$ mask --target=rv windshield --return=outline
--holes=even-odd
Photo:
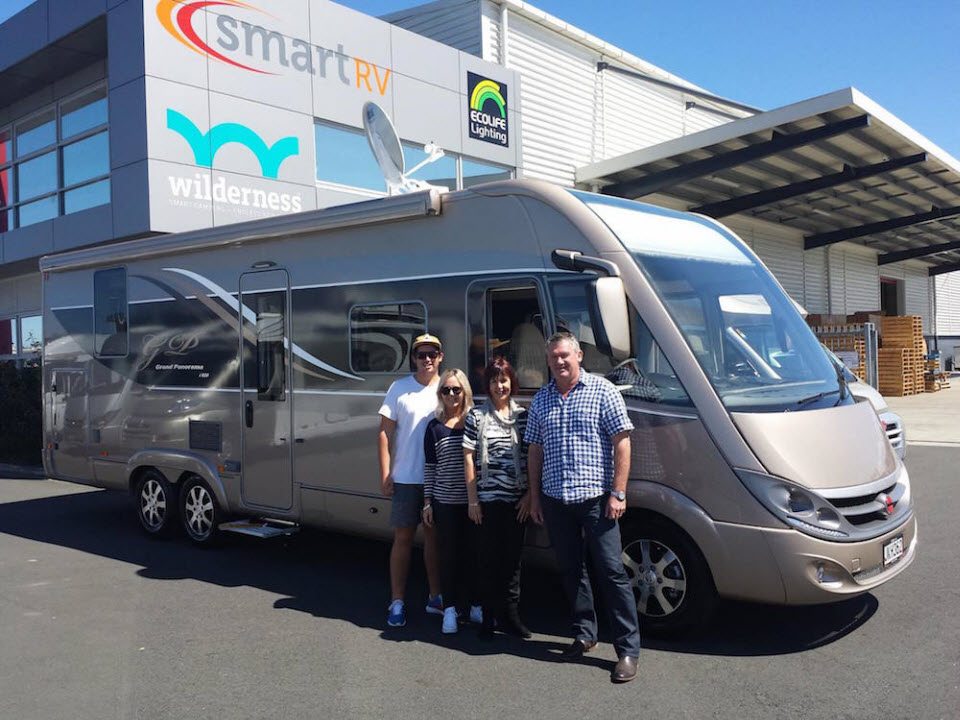
[[[846,400],[836,372],[789,299],[765,268],[722,226],[700,217],[620,199],[575,192],[619,238],[656,290],[728,410],[744,412],[769,412],[813,409],[838,404]]]

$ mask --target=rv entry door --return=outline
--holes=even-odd
[[[292,504],[292,446],[294,439],[291,435],[292,409],[289,310],[289,276],[285,270],[269,270],[243,274],[240,278],[240,325],[242,354],[241,375],[241,413],[243,432],[242,495],[244,504],[276,509],[289,509]]]
[[[54,470],[59,476],[83,479],[90,479],[91,469],[88,459],[88,425],[86,372],[80,368],[53,371],[50,398],[52,404],[49,415],[52,446],[51,450]]]

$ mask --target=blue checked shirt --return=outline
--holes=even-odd
[[[525,439],[527,443],[539,445],[543,448],[542,493],[568,504],[582,502],[599,496],[611,490],[614,472],[612,436],[633,429],[622,396],[608,380],[581,370],[579,381],[564,399],[553,380],[537,392],[528,410]]]

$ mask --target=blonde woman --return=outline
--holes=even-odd
[[[482,620],[477,589],[475,531],[469,519],[462,447],[465,418],[473,405],[473,397],[467,377],[460,369],[444,371],[440,378],[437,391],[438,405],[435,416],[428,424],[424,438],[425,463],[423,520],[426,526],[436,525],[439,551],[441,588],[444,601],[442,633],[457,633],[459,616],[469,611],[471,620],[478,623]]]

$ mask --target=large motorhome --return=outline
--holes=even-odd
[[[376,454],[377,411],[390,383],[410,371],[410,340],[426,330],[443,339],[446,367],[462,367],[474,383],[490,356],[504,353],[517,369],[521,396],[528,398],[549,378],[542,342],[558,328],[573,331],[583,347],[585,369],[610,377],[625,397],[634,425],[623,555],[647,629],[683,629],[706,616],[718,596],[781,604],[824,603],[864,593],[902,572],[916,557],[916,521],[907,470],[892,451],[871,404],[855,401],[785,292],[751,250],[725,227],[708,218],[528,181],[506,181],[447,194],[431,190],[318,211],[53,255],[40,261],[44,280],[44,461],[49,476],[130,493],[139,522],[149,534],[165,534],[179,527],[197,543],[212,540],[227,521],[244,517],[388,537],[389,500],[381,496]],[[534,555],[547,544],[543,530],[531,534]]]

